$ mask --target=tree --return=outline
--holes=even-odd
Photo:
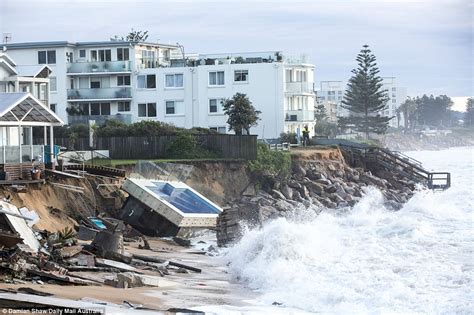
[[[415,115],[417,108],[417,104],[413,98],[412,100],[409,96],[406,101],[400,105],[397,109],[397,115],[403,114],[404,128],[405,131],[413,128],[416,120],[415,119]],[[397,119],[400,121],[400,118]]]
[[[378,75],[379,71],[377,67],[375,55],[370,50],[368,45],[364,45],[356,59],[358,63],[358,68],[352,70],[353,75],[349,80],[342,102],[342,108],[349,110],[349,117],[339,117],[338,122],[344,127],[350,127],[355,130],[364,133],[367,140],[370,133],[382,134],[386,132],[389,121],[394,117],[383,117],[378,113],[385,109],[388,99],[387,91],[383,89],[382,78]]]
[[[315,128],[314,130],[316,135],[319,136],[333,137],[336,135],[337,131],[337,126],[335,123],[331,123],[328,119],[329,118],[325,107],[323,104],[320,104],[315,107],[315,117],[316,123]]]
[[[315,118],[316,122],[320,122],[324,121],[328,119],[326,108],[323,104],[320,104],[315,107]]]
[[[464,123],[465,127],[472,128],[474,127],[474,98],[469,98],[466,103],[466,111],[464,115]]]
[[[116,35],[110,39],[113,41],[120,41],[139,42],[145,42],[148,37],[148,31],[136,31],[132,28],[130,32],[129,32],[127,36],[120,36]]]
[[[257,125],[258,117],[261,112],[256,110],[255,109],[246,94],[240,93],[236,93],[231,99],[227,99],[223,101],[223,105],[224,113],[229,116],[227,122],[229,125],[229,131],[234,131],[236,135],[242,135],[244,130],[246,131],[246,134],[250,134],[250,127]]]
[[[421,98],[417,97],[415,101],[417,105],[416,115],[419,124],[424,125],[433,126],[437,127],[449,125],[451,122],[451,111],[450,109],[453,104],[452,100],[448,96],[444,95],[440,95],[435,97],[432,95],[428,96],[424,94]]]

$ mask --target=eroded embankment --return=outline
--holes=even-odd
[[[73,227],[79,223],[82,217],[95,216],[103,212],[110,214],[121,208],[123,202],[127,194],[118,189],[119,180],[103,177],[87,176],[81,179],[67,178],[48,178],[46,184],[40,184],[28,185],[21,189],[9,186],[0,186],[0,198],[6,198],[13,204],[19,208],[26,207],[31,210],[35,210],[41,219],[35,226],[37,229],[53,232],[61,230],[67,227]],[[82,193],[77,192],[76,190],[82,191]]]

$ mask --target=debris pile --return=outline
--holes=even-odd
[[[34,212],[27,209],[17,209],[14,205],[1,200],[0,207],[0,282],[25,284],[30,283],[42,284],[46,283],[64,285],[107,285],[119,288],[126,288],[146,286],[158,287],[171,286],[172,282],[163,280],[163,277],[172,273],[202,272],[199,269],[176,262],[160,259],[156,257],[140,254],[130,254],[125,251],[124,242],[135,242],[138,249],[151,250],[150,245],[145,236],[122,221],[112,218],[86,217],[81,223],[77,230],[69,228],[54,233],[36,230],[33,225],[41,219]],[[177,239],[176,244],[183,246],[189,245],[186,240]]]

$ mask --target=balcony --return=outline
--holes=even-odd
[[[69,115],[68,118],[68,123],[72,125],[81,124],[88,124],[90,120],[94,120],[97,125],[100,125],[104,123],[108,120],[117,120],[123,122],[127,124],[131,124],[132,120],[132,115],[130,114],[118,114],[114,115]]]
[[[154,68],[165,67],[169,67],[171,66],[171,62],[169,58],[162,57],[160,58],[137,58],[136,63],[137,70]]]
[[[82,62],[70,63],[68,64],[67,73],[71,75],[73,74],[80,75],[82,74],[117,73],[131,72],[130,61],[108,61],[104,62]]]
[[[287,110],[289,111],[285,111],[285,121],[288,122],[305,122],[314,121],[315,119],[314,115],[314,111],[306,110]]]
[[[67,94],[68,100],[118,100],[131,99],[132,95],[131,94],[131,87],[116,87],[114,88],[102,88],[80,89],[68,89]]]
[[[313,83],[311,82],[304,82],[300,81],[302,82],[286,82],[285,91],[286,93],[299,94],[314,94],[314,90]]]

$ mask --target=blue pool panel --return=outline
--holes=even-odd
[[[218,214],[220,213],[219,209],[215,207],[211,204],[202,198],[191,190],[186,188],[177,188],[172,185],[168,183],[160,182],[152,182],[154,186],[145,186],[150,190],[161,198],[164,199],[181,211],[188,214],[192,213],[213,214]]]

